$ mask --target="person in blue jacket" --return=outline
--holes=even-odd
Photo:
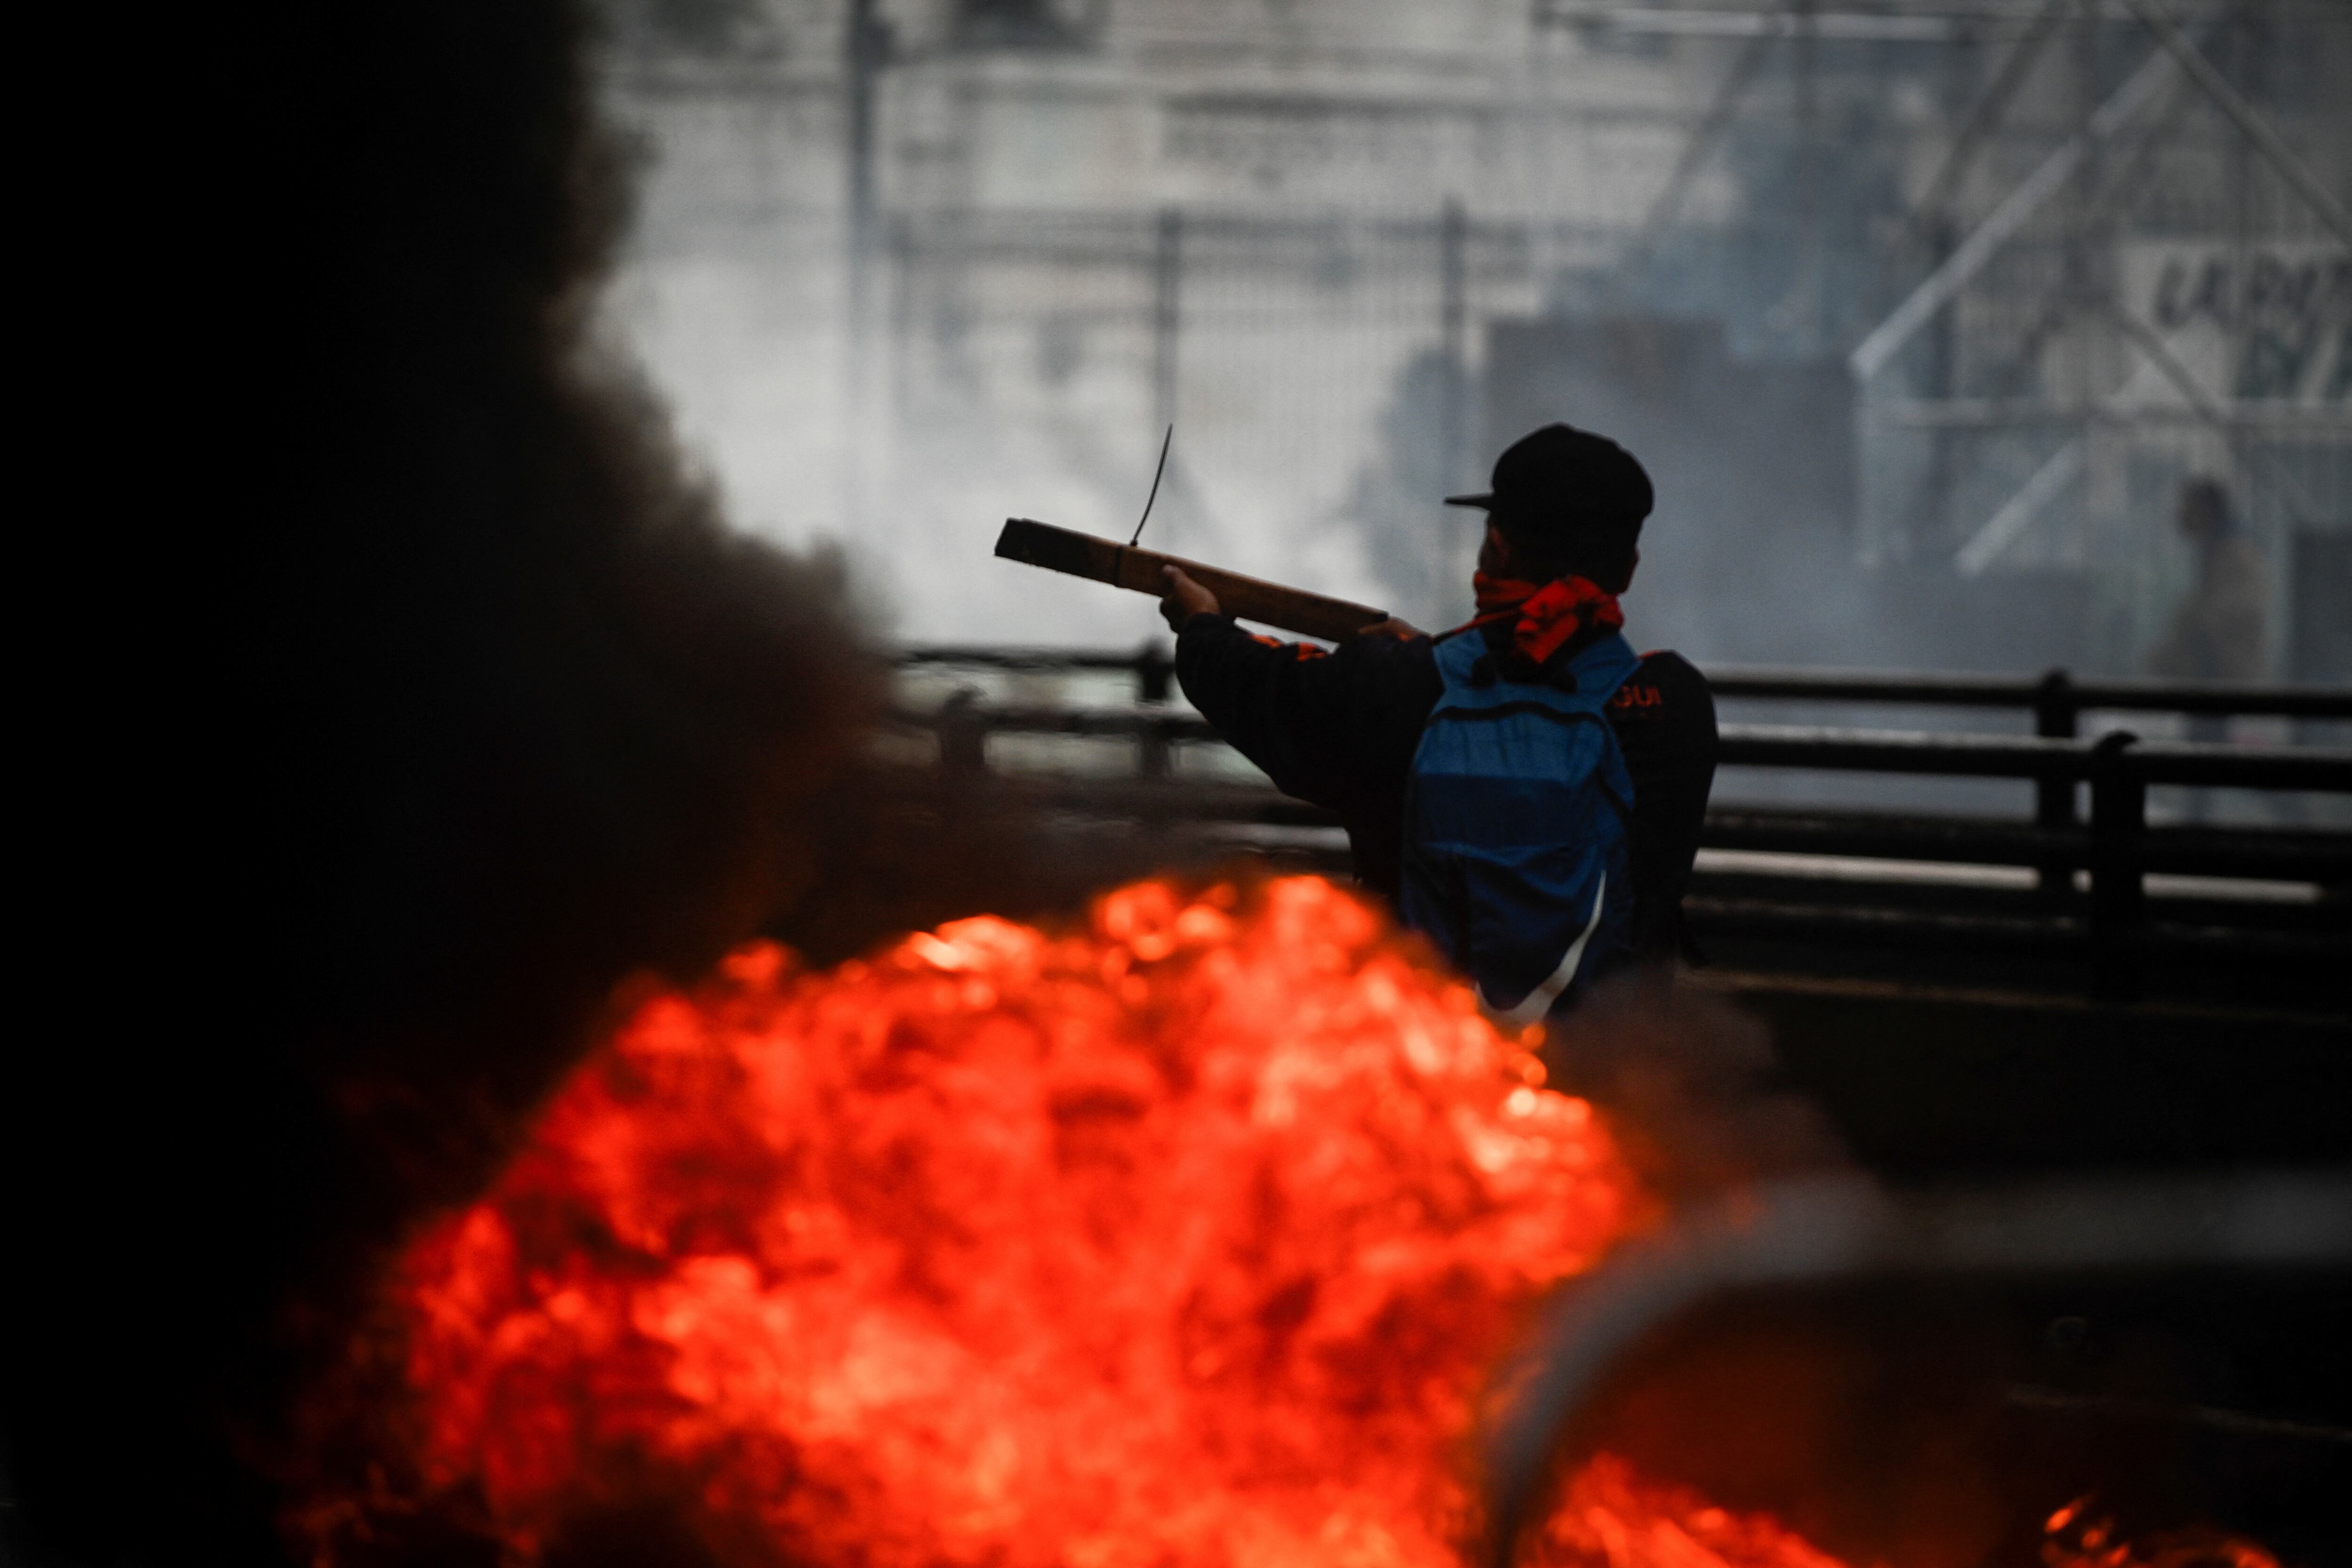
[[[1394,900],[1404,922],[1429,934],[1500,1017],[1528,1022],[1569,1005],[1608,973],[1687,950],[1680,916],[1716,763],[1717,729],[1711,695],[1701,673],[1675,652],[1635,655],[1623,640],[1618,597],[1631,583],[1654,490],[1638,460],[1612,440],[1558,423],[1532,432],[1501,454],[1489,492],[1446,499],[1488,514],[1474,581],[1478,615],[1464,626],[1433,637],[1391,620],[1328,650],[1244,633],[1201,584],[1172,567],[1161,611],[1179,636],[1175,669],[1186,695],[1223,736],[1287,794],[1335,811],[1347,827],[1359,881]]]

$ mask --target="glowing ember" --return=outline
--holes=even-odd
[[[1844,1568],[1841,1561],[1822,1552],[1765,1514],[1739,1514],[1714,1505],[1691,1489],[1646,1479],[1616,1457],[1602,1453],[1592,1458],[1570,1479],[1556,1511],[1528,1552],[1530,1560],[1549,1564],[1604,1564],[1613,1568]]]
[[[2280,1568],[2275,1556],[2253,1542],[2209,1529],[2169,1531],[2130,1542],[2119,1540],[2114,1521],[2092,1511],[2094,1500],[2084,1496],[2056,1510],[2045,1522],[2041,1557],[2045,1568]]]

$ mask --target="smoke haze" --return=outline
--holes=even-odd
[[[1133,526],[1164,423],[1176,423],[1175,479],[1150,524],[1158,546],[1387,605],[1424,625],[1462,619],[1475,521],[1439,505],[1532,425],[1559,417],[1627,437],[1658,480],[1652,564],[1628,599],[1632,636],[1705,659],[2137,673],[2194,571],[2169,510],[2184,476],[2223,472],[2272,572],[2275,611],[2262,658],[2279,677],[2317,679],[2292,610],[2350,515],[2352,447],[2336,344],[2352,303],[2340,246],[2201,96],[2168,89],[1883,371],[1857,379],[1847,355],[2085,116],[2147,63],[2153,45],[2123,14],[2084,26],[1959,0],[1931,13],[1775,26],[1776,8],[1338,5],[1251,6],[1163,0],[1089,5],[903,0],[853,66],[840,8],[745,4],[717,31],[638,6],[608,88],[652,156],[646,210],[613,304],[746,527],[785,541],[841,540],[906,641],[1125,645],[1154,629],[1144,605],[990,561],[994,529],[1013,514],[1112,535]],[[2322,175],[2342,187],[2346,121],[2325,85],[2352,65],[2352,32],[2325,8],[2272,0],[2207,41]],[[2243,423],[2214,426],[2064,281],[2103,276]],[[2210,274],[2225,331],[2185,304]],[[871,105],[864,163],[850,121]]]
[[[201,570],[171,585],[188,624],[105,727],[135,733],[106,749],[152,788],[131,811],[88,807],[83,849],[127,843],[122,867],[86,858],[58,935],[81,1017],[70,1047],[21,1057],[8,1089],[18,1258],[5,1373],[5,1553],[37,1563],[270,1562],[279,1552],[269,1474],[289,1463],[277,1415],[307,1366],[337,1352],[356,1280],[412,1215],[470,1193],[630,973],[696,973],[805,880],[814,853],[794,811],[828,780],[879,700],[880,673],[834,558],[792,554],[733,532],[673,441],[663,403],[596,327],[602,284],[628,210],[625,160],[590,90],[590,17],[568,0],[352,6],[260,18],[271,91],[259,141],[238,153],[270,222],[234,232],[213,312],[236,324],[235,360],[261,396],[187,411],[208,485],[236,458],[199,525]]]
[[[286,1392],[341,1347],[356,1279],[418,1213],[472,1190],[633,973],[689,974],[761,924],[830,958],[904,921],[1066,898],[1013,825],[959,848],[897,834],[845,764],[882,698],[879,637],[1129,644],[1158,627],[1144,602],[987,559],[1007,513],[1108,533],[1132,524],[1166,421],[1179,432],[1149,542],[1444,623],[1464,611],[1466,525],[1434,504],[1509,438],[1492,349],[1510,325],[1639,317],[1717,331],[1724,360],[1817,374],[1918,281],[1937,245],[1910,233],[1945,155],[2027,35],[2009,23],[1898,60],[1867,40],[1775,46],[1643,252],[1632,249],[1743,56],[1738,37],[1586,27],[1530,6],[913,4],[889,8],[877,60],[871,228],[854,237],[846,206],[845,9],[807,0],[642,0],[595,20],[572,0],[415,0],[251,16],[251,142],[181,157],[252,200],[128,247],[158,276],[205,247],[226,286],[177,282],[215,333],[140,410],[179,439],[69,477],[103,491],[124,467],[163,472],[175,616],[143,668],[79,705],[74,739],[102,792],[31,826],[66,864],[24,985],[67,1020],[26,1026],[6,1086],[16,1254],[0,1402],[5,1547],[36,1563],[271,1562]],[[1840,659],[2046,664],[2044,644],[1985,647],[1972,602],[2042,604],[2085,668],[2135,668],[2192,570],[2168,505],[2186,472],[2225,471],[2273,581],[2273,671],[2296,676],[2303,552],[2349,516],[2341,251],[2201,101],[2179,94],[2107,160],[2122,195],[2053,205],[1936,346],[1923,336],[1856,414],[1851,489],[1803,519],[1705,513],[1662,471],[1658,529],[1738,590],[1744,552],[1801,538],[1790,560],[1904,565],[1921,612],[1873,620],[1833,597]],[[2142,62],[2148,46],[2117,21],[2073,34],[2022,78],[2018,120],[1956,183],[1946,240],[1980,220]],[[2228,60],[2340,188],[2348,36],[2338,13],[2280,1]],[[2043,309],[2085,258],[2113,270],[2248,417],[2221,435],[2104,336]],[[1633,633],[1717,657],[1817,658],[1774,608],[1743,621],[1697,570],[1635,588]],[[2078,428],[2080,480],[1985,532]],[[142,542],[74,516],[106,552],[86,579],[103,598]],[[126,606],[109,601],[51,661],[91,663]],[[1688,1077],[1746,1084],[1743,1045]],[[1628,1102],[1698,1097],[1628,1077]],[[1735,462],[1705,489],[1738,498]]]

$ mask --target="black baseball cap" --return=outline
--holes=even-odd
[[[1445,497],[1447,505],[1482,508],[1507,535],[1594,569],[1593,574],[1630,573],[1633,545],[1655,499],[1648,475],[1633,455],[1608,437],[1557,422],[1525,436],[1504,451],[1494,465],[1490,491]]]

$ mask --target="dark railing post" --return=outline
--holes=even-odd
[[[1137,695],[1139,701],[1145,703],[1164,703],[1169,698],[1174,664],[1157,639],[1145,643],[1136,658],[1135,665],[1138,680]]]
[[[2126,753],[2138,737],[2126,731],[2103,735],[2092,751],[2090,763],[2092,805],[2090,828],[2091,927],[2094,996],[2101,1000],[2130,1003],[2140,996],[2147,921],[2144,881],[2147,784],[2129,766]]]
[[[1156,640],[1146,643],[1136,658],[1139,703],[1153,707],[1166,704],[1174,665]],[[1170,771],[1170,745],[1162,726],[1151,721],[1139,737],[1138,765],[1139,776],[1154,779],[1167,778]]]
[[[940,707],[936,731],[941,774],[950,781],[966,780],[987,773],[986,745],[987,721],[980,708],[980,691],[968,686],[956,691]]]
[[[2033,703],[2036,736],[2046,739],[2074,739],[2077,736],[2079,713],[2070,677],[2064,669],[2052,669],[2036,687]],[[2076,779],[2045,774],[2035,782],[2035,820],[2037,827],[2055,834],[2077,826]],[[2037,865],[2038,891],[2044,902],[2063,902],[2073,892],[2073,867],[2063,858],[2054,857]]]

